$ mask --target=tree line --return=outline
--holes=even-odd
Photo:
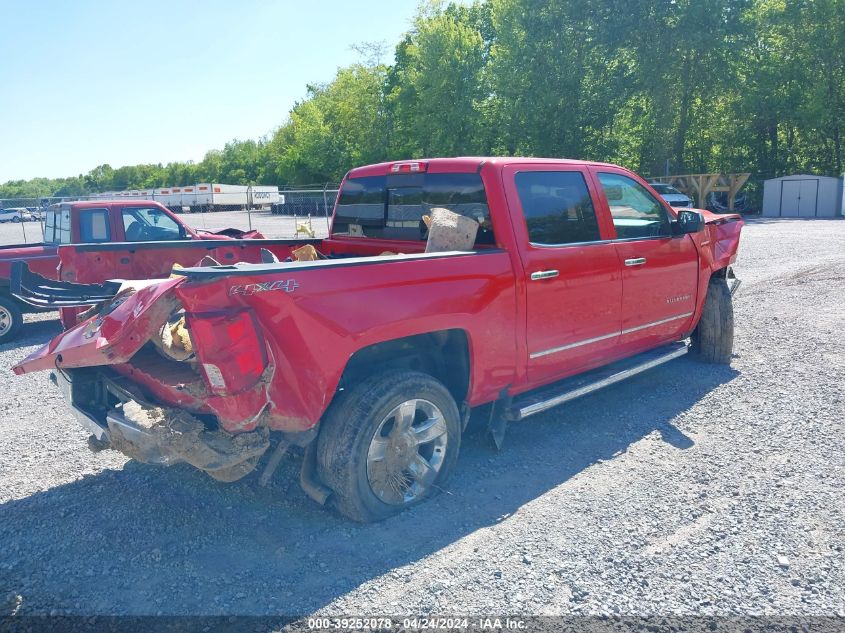
[[[757,180],[804,171],[835,176],[843,173],[842,135],[845,130],[845,0],[478,0],[471,5],[424,1],[411,27],[392,52],[392,63],[383,63],[387,48],[374,44],[361,46],[362,61],[342,69],[326,84],[310,85],[279,128],[260,140],[233,140],[222,149],[209,151],[201,161],[119,167],[101,166],[76,177],[8,182],[0,187],[0,197],[68,195],[209,181],[239,184],[296,184],[336,182],[353,166],[380,161],[431,156],[480,155],[522,155],[595,159],[621,164],[645,175],[751,171]]]

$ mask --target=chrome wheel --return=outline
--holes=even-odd
[[[13,322],[13,318],[11,312],[0,304],[0,338],[4,335],[11,329]]]
[[[413,399],[404,402],[392,410],[379,424],[370,443],[367,458],[367,477],[372,492],[383,502],[390,505],[403,505],[411,502],[424,494],[434,483],[442,467],[448,441],[448,431],[446,421],[440,409],[431,402],[421,399]]]

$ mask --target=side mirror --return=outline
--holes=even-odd
[[[679,210],[677,214],[677,220],[673,223],[674,233],[677,235],[695,233],[703,230],[705,223],[703,215],[698,211],[684,209],[686,210]]]

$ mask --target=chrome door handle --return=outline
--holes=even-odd
[[[548,270],[546,271],[540,271],[531,273],[530,278],[532,280],[541,280],[554,278],[559,276],[559,270]]]
[[[643,257],[639,258],[625,259],[625,265],[630,267],[635,266],[639,266],[645,264],[647,260]]]

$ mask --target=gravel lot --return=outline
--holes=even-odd
[[[94,454],[46,374],[15,378],[7,369],[58,332],[58,323],[43,316],[28,321],[22,341],[0,347],[0,430],[0,613],[39,614],[400,614],[404,613],[589,614],[712,614],[845,615],[845,451],[842,376],[845,371],[845,349],[841,329],[845,292],[845,221],[756,221],[746,226],[737,270],[744,283],[736,299],[737,339],[733,367],[713,367],[682,359],[508,429],[505,451],[496,454],[481,431],[471,430],[447,493],[398,517],[374,526],[353,525],[310,503],[294,481],[300,458],[288,456],[269,489],[258,487],[256,477],[225,486],[188,467],[159,468],[131,462],[111,451]]]

